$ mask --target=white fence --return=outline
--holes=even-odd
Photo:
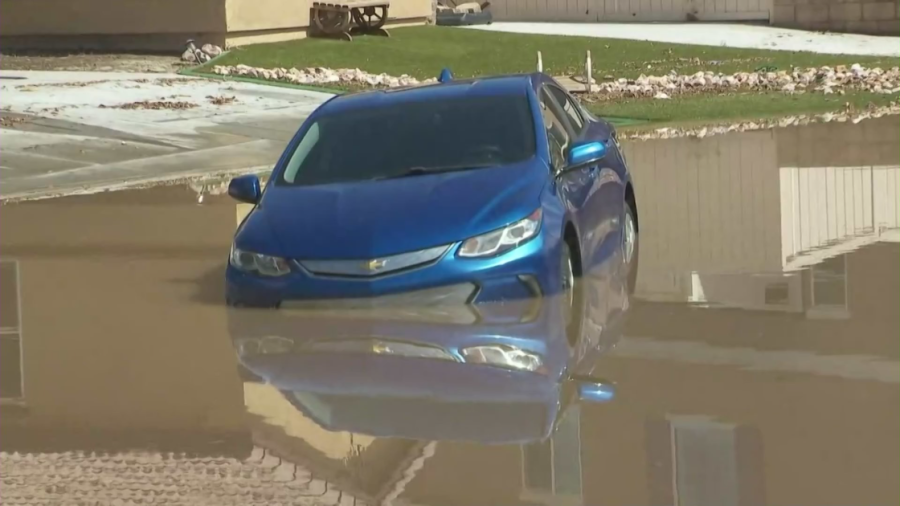
[[[687,20],[714,21],[769,21],[771,0],[491,0],[491,11],[496,21],[579,22],[659,22],[682,22]]]

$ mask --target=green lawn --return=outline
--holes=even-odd
[[[215,60],[214,64],[227,65],[244,64],[263,68],[298,67],[358,68],[369,72],[395,75],[408,74],[418,78],[436,77],[442,68],[451,68],[456,78],[533,71],[535,67],[537,50],[542,52],[545,72],[554,75],[569,75],[581,71],[586,50],[591,50],[595,76],[635,77],[643,73],[661,75],[675,69],[682,73],[710,70],[730,73],[767,67],[787,70],[794,66],[803,67],[859,63],[863,65],[887,68],[900,65],[900,58],[870,57],[670,44],[598,38],[515,34],[428,26],[391,29],[391,38],[377,36],[357,37],[351,42],[313,38],[296,41],[251,46],[234,50]],[[861,106],[869,102],[886,103],[891,98],[863,93],[851,93],[844,97],[810,94],[809,95],[749,94],[693,96],[662,101],[650,99],[628,100],[591,106],[594,110],[608,115],[662,122],[733,119],[820,112],[839,109],[847,100]],[[208,67],[196,69],[203,73]]]
[[[450,68],[456,77],[465,77],[531,71],[535,69],[536,51],[542,51],[545,72],[556,75],[573,73],[583,68],[585,51],[591,50],[595,75],[599,77],[609,74],[619,77],[636,77],[642,73],[660,75],[674,69],[684,72],[710,69],[731,72],[769,66],[785,69],[795,66],[814,66],[858,63],[869,66],[891,67],[900,64],[900,59],[884,57],[865,57],[669,44],[635,41],[578,37],[514,34],[443,27],[422,26],[392,29],[390,38],[376,36],[356,37],[353,42],[311,38],[302,40],[250,46],[233,51],[214,62],[223,65],[245,64],[258,67],[298,67],[358,68],[370,72],[395,75],[408,74],[418,78],[437,77],[442,67]],[[691,58],[699,58],[701,63],[691,62]]]

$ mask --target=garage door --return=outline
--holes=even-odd
[[[744,21],[757,20],[768,21],[771,0],[491,0],[491,8],[495,21],[544,21],[567,22],[624,22],[628,21],[641,22],[680,22],[692,19],[703,21]]]

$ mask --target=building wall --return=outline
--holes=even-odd
[[[870,34],[900,35],[900,0],[824,0],[813,2],[806,0],[774,0],[771,18],[771,24],[778,26],[791,27],[812,30],[823,30]]]
[[[224,46],[230,46],[302,38],[306,36],[312,0],[192,0],[188,2],[176,0],[155,0],[151,2],[136,0],[4,0],[0,5],[0,44],[5,49],[86,49],[180,51],[188,38]],[[389,15],[389,24],[421,24],[432,13],[431,0],[392,0]]]
[[[503,21],[629,22],[656,22],[660,21],[679,22],[694,20],[707,21],[735,21],[768,20],[770,0],[630,0],[525,0],[495,0],[490,3],[495,20]]]

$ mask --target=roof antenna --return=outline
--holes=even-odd
[[[444,68],[441,72],[439,77],[438,80],[440,83],[445,83],[450,81],[454,78],[450,70],[446,68]]]

